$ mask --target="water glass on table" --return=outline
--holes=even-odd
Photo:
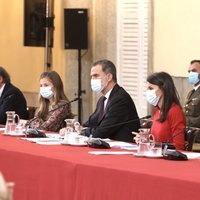
[[[136,143],[138,144],[138,148],[137,155],[145,156],[145,155],[149,154],[151,148],[154,143],[154,136],[150,133],[150,129],[146,128],[141,128],[140,130],[139,128],[139,133],[132,132],[135,136],[134,138]]]
[[[149,152],[150,156],[158,157],[162,156],[162,143],[160,142],[154,142],[154,143],[151,147]]]
[[[15,114],[15,111],[8,111],[6,112],[7,118],[5,128],[5,129],[4,133],[9,135],[13,135],[16,134],[16,127],[20,120],[20,118],[18,114]]]

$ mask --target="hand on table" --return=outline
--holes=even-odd
[[[136,132],[132,132],[133,136],[134,135],[133,139],[137,145],[138,143],[139,145],[139,143],[141,139],[141,138],[140,134]]]

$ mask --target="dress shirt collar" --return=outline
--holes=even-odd
[[[111,88],[104,96],[107,98],[105,99],[108,99],[112,90]]]
[[[106,100],[104,102],[104,109],[105,109],[110,95],[112,90],[111,88],[104,96],[106,97]]]
[[[0,89],[0,98],[2,94],[5,87],[5,82]]]

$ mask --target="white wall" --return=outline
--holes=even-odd
[[[153,50],[154,55],[153,58],[153,65],[154,71],[165,71],[175,76],[187,76],[187,68],[191,60],[196,59],[200,59],[200,28],[199,24],[200,20],[200,0],[152,0],[154,17]]]

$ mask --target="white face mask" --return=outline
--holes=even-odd
[[[147,100],[151,105],[156,106],[157,106],[157,105],[159,101],[160,97],[157,97],[156,94],[156,90],[155,89],[151,90],[148,89],[146,92],[146,96]]]
[[[98,94],[99,93],[107,86],[107,84],[103,85],[101,81],[101,79],[91,79],[91,89]]]
[[[51,88],[51,86],[46,86],[48,87],[40,87],[40,94],[43,98],[50,99],[54,94]]]

